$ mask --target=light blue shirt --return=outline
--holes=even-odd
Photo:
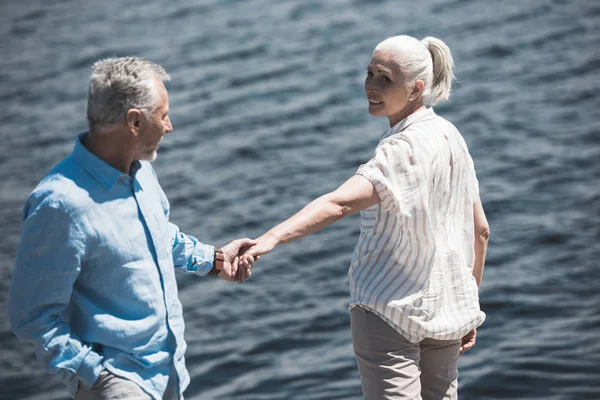
[[[155,398],[163,398],[172,364],[179,378],[179,392],[183,392],[189,383],[189,376],[185,366],[184,322],[175,279],[174,270],[205,275],[211,270],[215,250],[180,232],[177,226],[169,222],[169,204],[150,163],[135,161],[129,175],[113,168],[88,151],[82,144],[86,136],[84,132],[77,138],[73,153],[53,168],[26,200],[23,213],[21,245],[18,250],[8,302],[8,314],[11,327],[20,340],[34,342],[37,357],[47,372],[61,375],[74,397],[79,380],[90,388],[104,368],[137,384]]]

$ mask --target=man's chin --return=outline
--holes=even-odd
[[[150,153],[145,154],[140,157],[140,160],[152,162],[156,160],[157,156],[157,150],[155,150]]]

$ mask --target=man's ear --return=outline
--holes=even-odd
[[[417,80],[413,85],[411,93],[409,97],[410,100],[413,101],[417,99],[421,96],[424,86],[424,82],[421,80]]]
[[[135,136],[137,136],[138,135],[141,123],[141,111],[138,109],[129,109],[126,116],[126,121],[129,129],[131,133]]]

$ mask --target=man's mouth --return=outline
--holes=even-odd
[[[370,99],[368,100],[370,105],[380,105],[384,103],[382,101],[378,101]]]

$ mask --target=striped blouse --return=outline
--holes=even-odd
[[[427,108],[414,113],[385,132],[371,160],[358,169],[357,174],[364,176],[373,184],[381,199],[380,203],[361,212],[361,232],[349,270],[351,298],[350,308],[360,306],[375,313],[411,342],[416,343],[426,338],[442,340],[459,339],[484,322],[485,315],[479,308],[478,288],[472,273],[474,262],[474,233],[473,204],[479,199],[478,184],[472,159],[463,138],[453,125]]]

